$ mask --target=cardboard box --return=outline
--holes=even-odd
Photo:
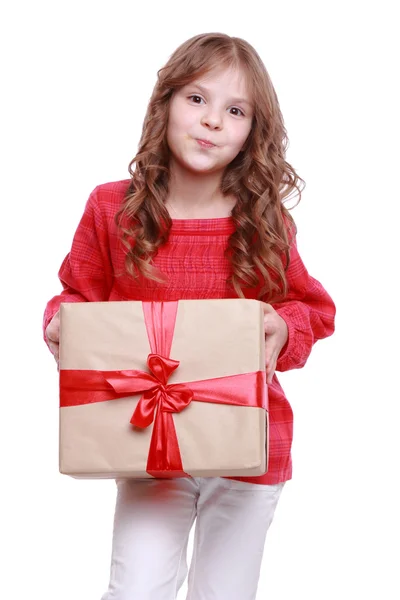
[[[60,472],[78,478],[138,478],[192,476],[204,477],[227,476],[256,476],[266,473],[268,461],[268,422],[264,332],[262,303],[255,300],[227,299],[223,300],[182,300],[178,302],[98,302],[61,304],[60,312]]]

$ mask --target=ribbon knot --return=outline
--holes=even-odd
[[[168,384],[169,378],[178,367],[180,362],[162,356],[158,354],[149,354],[147,364],[150,372],[125,370],[115,372],[107,375],[106,380],[118,394],[143,392],[132,417],[130,423],[141,428],[147,428],[155,419],[157,409],[162,413],[177,413],[185,409],[193,399],[193,391],[185,384]]]

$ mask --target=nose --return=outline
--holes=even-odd
[[[222,119],[220,115],[217,111],[208,110],[203,116],[201,120],[202,125],[209,129],[216,130],[220,130],[222,127]]]

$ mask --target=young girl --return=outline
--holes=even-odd
[[[118,480],[109,589],[101,600],[174,600],[187,574],[186,552],[190,529],[197,518],[187,598],[191,600],[253,600],[256,595],[265,538],[285,481],[291,478],[292,412],[274,372],[303,367],[315,341],[333,334],[335,307],[329,295],[305,268],[297,250],[294,223],[283,202],[295,189],[301,197],[301,180],[285,159],[287,137],[276,94],[262,61],[252,47],[243,40],[220,34],[205,34],[194,37],[179,47],[161,70],[145,118],[138,153],[129,166],[130,179],[98,186],[91,194],[73,240],[72,248],[58,272],[64,291],[48,303],[43,321],[46,341],[58,361],[59,319],[60,302],[103,301],[159,301],[241,297],[261,299],[265,304],[266,358],[270,416],[270,456],[267,475],[250,478],[193,478],[138,480]]]

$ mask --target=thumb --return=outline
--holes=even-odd
[[[46,329],[46,337],[50,340],[54,342],[59,342],[60,322],[59,311],[57,311],[57,312],[53,317]]]
[[[271,305],[264,302],[262,302],[262,307],[264,312],[264,316],[275,312],[274,308]]]

